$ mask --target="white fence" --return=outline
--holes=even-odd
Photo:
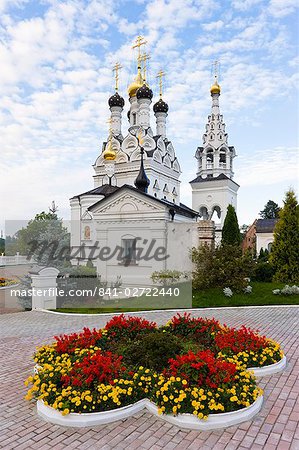
[[[33,261],[27,259],[27,256],[22,256],[17,253],[15,256],[8,256],[0,255],[0,266],[9,266],[22,265],[29,264],[33,263]]]

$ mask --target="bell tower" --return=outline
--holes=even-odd
[[[211,219],[215,220],[218,231],[221,231],[226,214],[227,206],[231,203],[236,210],[237,204],[237,192],[240,186],[233,179],[234,174],[233,169],[233,160],[237,154],[234,147],[229,145],[223,116],[220,111],[219,100],[221,89],[218,83],[218,62],[214,61],[214,82],[210,89],[212,102],[211,109],[202,139],[203,145],[197,148],[195,155],[197,162],[197,177],[190,182],[192,189],[192,208],[199,212],[201,218],[206,220]]]

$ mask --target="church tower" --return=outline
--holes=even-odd
[[[211,113],[208,117],[208,119],[203,137],[203,145],[197,148],[195,155],[198,166],[196,178],[190,182],[192,189],[192,208],[199,212],[201,219],[213,219],[216,224],[216,228],[220,234],[226,214],[227,208],[229,204],[233,205],[236,210],[237,206],[237,192],[240,186],[233,179],[234,174],[233,169],[233,160],[236,156],[235,147],[228,145],[228,138],[219,105],[219,100],[221,89],[218,83],[218,76],[215,72],[215,79],[210,91],[212,100]]]
[[[118,93],[118,72],[121,67],[118,63],[114,66],[115,77],[115,92],[108,100],[111,115],[110,116],[111,131],[107,140],[102,146],[102,150],[94,163],[94,189],[107,184],[118,187],[125,185],[135,186],[135,181],[138,177],[141,162],[149,181],[146,192],[156,198],[180,205],[180,179],[181,169],[172,143],[167,135],[167,125],[168,105],[162,98],[162,89],[164,72],[160,71],[157,77],[159,81],[159,100],[153,103],[153,92],[149,85],[147,78],[147,61],[150,56],[146,53],[141,53],[141,49],[147,42],[139,35],[133,48],[137,48],[137,73],[128,87],[128,108],[127,115],[129,122],[127,133],[122,134],[122,115],[125,104],[124,98]],[[115,154],[113,161],[113,177],[112,174],[112,162],[107,163],[105,157],[107,148],[108,154],[112,149]],[[153,114],[156,122],[155,127],[150,126]],[[142,140],[142,150],[140,144]]]

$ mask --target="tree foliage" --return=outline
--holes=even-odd
[[[278,205],[278,204],[271,200],[269,200],[266,205],[265,205],[263,210],[261,210],[259,214],[262,219],[274,219],[279,217],[279,214],[280,208]]]
[[[193,278],[193,287],[196,289],[207,289],[213,287],[218,287],[220,288],[229,287],[233,290],[240,291],[246,287],[247,283],[246,279],[252,276],[254,264],[252,257],[248,251],[243,255],[240,246],[226,244],[215,248],[206,246],[201,246],[197,249],[193,249],[192,257],[194,265]]]
[[[68,258],[70,249],[70,236],[67,230],[62,223],[62,219],[59,219],[55,213],[48,213],[42,212],[34,217],[34,219],[30,220],[27,226],[18,231],[15,236],[16,238],[13,243],[14,251],[19,251],[20,255],[25,255],[29,258],[33,258],[38,264],[45,266],[51,266],[59,268],[63,266]]]
[[[223,244],[234,245],[239,245],[241,242],[241,236],[239,228],[238,221],[235,209],[232,205],[228,205],[227,211],[222,231],[222,242]]]
[[[293,190],[289,190],[286,194],[283,207],[280,212],[278,221],[274,230],[274,240],[269,259],[275,271],[274,280],[287,283],[299,283],[299,266],[298,262],[299,258],[299,207],[297,199]]]

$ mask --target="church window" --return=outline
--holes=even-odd
[[[136,264],[136,239],[122,239],[122,251],[123,263],[126,265],[132,264]]]
[[[203,207],[200,207],[199,212],[200,218],[206,220],[208,219],[208,211],[206,207],[205,206],[201,206]]]
[[[207,162],[208,164],[212,164],[214,159],[213,154],[213,150],[211,149],[207,151]]]
[[[163,190],[163,192],[168,193],[169,193],[169,190],[167,184],[165,184]]]
[[[220,163],[221,163],[225,164],[226,162],[226,155],[225,150],[221,150],[220,153]]]
[[[135,111],[132,115],[133,119],[133,125],[136,125],[136,115]]]

